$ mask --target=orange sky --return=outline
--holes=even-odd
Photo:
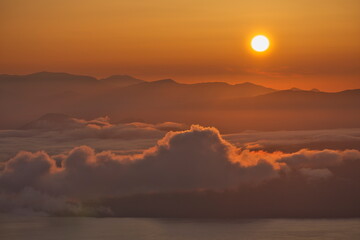
[[[219,81],[237,82],[250,81],[267,86],[278,88],[300,87],[334,91],[349,88],[360,88],[360,0],[329,0],[325,1],[303,0],[264,0],[252,1],[230,0],[140,0],[6,0],[0,0],[0,73],[23,74],[40,71],[59,71],[103,77],[114,74],[127,74],[148,80],[164,78],[172,78],[180,82]],[[272,46],[266,54],[257,54],[250,50],[250,38],[258,33],[269,36]]]

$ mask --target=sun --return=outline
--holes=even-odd
[[[266,36],[262,35],[257,35],[252,39],[251,44],[252,49],[257,52],[262,52],[266,51],[269,47],[270,46],[270,42],[268,38]]]

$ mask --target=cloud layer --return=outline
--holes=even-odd
[[[183,130],[187,128],[185,124],[169,122],[154,124],[137,122],[112,124],[107,116],[89,120],[80,119],[61,114],[48,114],[28,124],[17,130],[0,130],[0,163],[6,161],[15,155],[19,150],[24,150],[33,152],[43,150],[52,155],[65,153],[77,146],[84,145],[90,146],[98,151],[105,150],[116,150],[120,154],[137,151],[148,148],[154,145],[158,139],[163,137],[167,131],[174,130]]]
[[[67,153],[61,155],[51,156],[43,151],[33,153],[22,151],[8,161],[3,164],[3,169],[0,173],[0,202],[3,206],[0,209],[14,209],[34,206],[34,209],[49,212],[69,211],[74,212],[79,211],[79,205],[67,202],[71,199],[86,200],[114,197],[122,197],[137,194],[143,194],[209,190],[216,191],[235,190],[240,186],[256,187],[276,180],[287,181],[284,176],[297,176],[301,178],[303,183],[330,181],[337,178],[335,169],[352,162],[360,160],[360,152],[356,150],[308,150],[304,149],[293,153],[256,151],[238,148],[222,138],[217,129],[193,125],[190,130],[183,131],[169,132],[153,147],[137,154],[125,154],[119,155],[110,151],[96,152],[93,148],[86,146],[75,147]],[[14,207],[9,207],[9,200],[15,198]],[[46,202],[44,209],[39,202]]]
[[[253,150],[277,151],[290,152],[294,152],[304,148],[316,150],[320,150],[328,148],[345,150],[351,148],[360,150],[360,129],[352,128],[346,129],[335,129],[313,130],[283,131],[244,131],[240,133],[230,134],[224,136],[225,139],[238,146]]]
[[[0,130],[0,163],[8,160],[18,152],[22,150],[33,152],[42,150],[53,156],[67,153],[73,148],[77,146],[86,145],[92,148],[97,152],[109,150],[119,155],[134,153],[141,153],[144,149],[148,149],[156,144],[157,140],[163,137],[167,131],[175,131],[184,130],[188,127],[185,124],[169,122],[154,124],[136,122],[115,124],[110,122],[109,118],[102,117],[91,120],[87,120],[71,117],[61,114],[47,114],[39,119],[29,123],[22,128],[17,130]],[[270,132],[252,131],[246,131],[239,133],[223,135],[224,139],[238,147],[243,149],[258,150],[262,150],[270,152],[279,151],[289,153],[298,151],[304,148],[315,150],[322,150],[327,148],[340,150],[353,149],[360,150],[360,129],[332,129],[330,130],[286,131],[274,131]]]

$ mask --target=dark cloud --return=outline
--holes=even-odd
[[[23,151],[18,153],[15,157],[6,162],[5,166],[1,174],[0,179],[0,185],[2,189],[8,189],[11,191],[15,190],[16,191],[21,189],[27,186],[37,186],[42,178],[46,175],[50,174],[54,171],[56,171],[56,166],[55,161],[48,156],[45,152],[35,152],[37,153],[23,152]]]
[[[171,192],[147,194],[141,194],[123,197],[109,198],[96,202],[95,206],[100,204],[111,209],[113,216],[128,217],[159,217],[166,218],[170,217],[203,218],[324,218],[337,218],[360,217],[359,203],[360,199],[360,180],[358,172],[360,168],[360,160],[344,160],[342,164],[328,169],[303,169],[286,173],[281,173],[279,177],[255,186],[241,185],[237,190],[215,191],[203,191]]]

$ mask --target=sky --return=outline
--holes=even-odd
[[[226,81],[230,83],[249,81],[271,87],[282,89],[296,87],[308,89],[317,88],[327,91],[337,91],[352,88],[360,88],[360,2],[356,0],[333,0],[321,1],[299,0],[288,1],[280,0],[269,1],[265,0],[252,1],[230,0],[217,1],[211,0],[155,0],[149,1],[131,0],[31,0],[0,0],[0,73],[15,74],[25,74],[41,71],[66,72],[104,77],[115,74],[127,74],[147,80],[171,78],[184,83],[211,81]],[[250,45],[251,38],[259,33],[269,37],[271,45],[267,52],[260,54],[251,50]]]

